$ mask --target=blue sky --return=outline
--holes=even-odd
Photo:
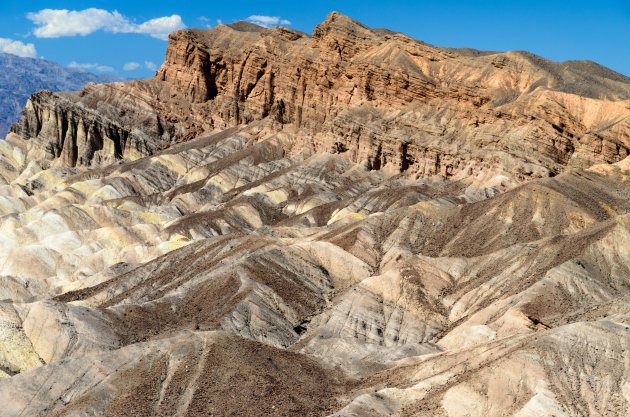
[[[340,11],[372,27],[383,27],[402,32],[434,45],[503,51],[510,50],[526,50],[556,61],[590,59],[630,77],[630,0],[570,1],[420,1],[391,0],[283,1],[200,1],[178,0],[126,1],[55,1],[51,0],[9,1],[3,0],[0,5],[0,50],[28,56],[44,57],[67,66],[84,67],[94,72],[109,73],[126,77],[150,77],[162,61],[166,46],[165,35],[172,29],[182,27],[211,27],[217,24],[249,19],[272,25],[277,22],[308,33],[332,10]]]

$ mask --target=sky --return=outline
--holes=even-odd
[[[380,0],[256,1],[236,0],[228,1],[154,0],[150,1],[112,0],[104,1],[0,0],[0,52],[47,59],[67,66],[129,78],[151,77],[163,60],[168,32],[182,28],[210,28],[222,23],[247,20],[266,26],[282,25],[309,33],[334,9],[372,27],[389,28],[434,45],[498,51],[526,50],[555,61],[576,60],[592,60],[630,77],[630,0],[548,1],[531,0],[513,1],[464,1]]]

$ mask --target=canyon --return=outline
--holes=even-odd
[[[437,47],[385,29],[372,29],[334,11],[308,35],[285,27],[264,28],[245,22],[171,33],[164,62],[152,79],[89,85],[77,92],[42,91],[32,95],[0,147],[0,411],[3,416],[277,415],[314,416],[624,416],[630,412],[630,79],[590,61],[552,62],[526,52],[493,52]]]

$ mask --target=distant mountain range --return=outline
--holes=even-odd
[[[24,58],[10,54],[0,53],[0,138],[4,138],[8,129],[19,117],[21,110],[31,94],[39,90],[63,91],[74,90],[80,90],[87,82],[96,82],[100,83],[118,81],[123,79],[108,75],[98,75],[82,70],[66,68],[56,63],[42,59]]]

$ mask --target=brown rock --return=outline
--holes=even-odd
[[[106,86],[91,86],[79,94],[48,96],[47,105],[36,95],[13,131],[22,137],[36,139],[52,158],[62,158],[62,165],[84,165],[149,154],[207,131],[267,118],[276,122],[275,130],[287,125],[297,128],[295,150],[343,149],[348,158],[371,169],[384,169],[390,172],[406,172],[421,176],[469,176],[501,165],[517,181],[558,172],[568,165],[589,166],[595,163],[619,161],[630,153],[630,111],[626,103],[630,96],[629,79],[590,62],[554,63],[525,52],[494,53],[433,47],[398,33],[371,29],[334,11],[314,30],[312,37],[287,28],[266,29],[247,23],[222,25],[211,30],[183,30],[171,34],[164,63],[153,79]],[[83,108],[93,109],[106,120],[95,117],[83,122],[89,133],[64,129],[69,114],[82,118]],[[36,121],[41,113],[53,113],[43,130]],[[522,162],[531,163],[538,168],[519,171]],[[71,145],[64,145],[63,131],[71,137]],[[56,139],[49,138],[54,131],[61,132]],[[70,110],[74,103],[82,108]]]

